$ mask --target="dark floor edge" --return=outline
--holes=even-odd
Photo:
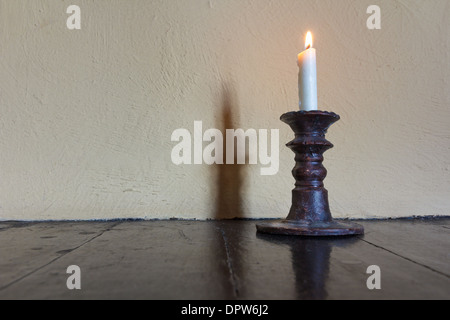
[[[190,219],[184,218],[177,218],[168,218],[160,219],[156,218],[152,219],[136,218],[126,218],[104,219],[64,219],[60,220],[56,219],[42,220],[0,220],[0,223],[17,223],[24,224],[47,223],[76,222],[140,222],[163,221],[163,222],[170,221],[202,222],[219,221],[262,221],[283,220],[283,218],[252,218],[238,217],[230,219],[200,219],[194,218]],[[423,220],[427,221],[431,220],[450,219],[450,216],[443,216],[428,215],[424,216],[417,216],[397,217],[381,218],[383,217],[375,218],[336,218],[333,220],[342,221],[382,221]]]

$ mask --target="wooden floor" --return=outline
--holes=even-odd
[[[450,299],[450,218],[435,219],[370,221],[360,221],[367,231],[364,236],[335,239],[319,239],[263,235],[256,233],[255,221],[141,221],[24,223],[12,222],[0,222],[0,299],[149,299],[238,300],[349,299]],[[69,290],[65,284],[69,276],[66,272],[69,265],[78,265],[81,271],[81,290]],[[367,268],[372,265],[380,266],[381,273],[381,290],[369,290],[366,284],[368,277]]]

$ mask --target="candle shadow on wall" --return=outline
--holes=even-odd
[[[238,112],[237,98],[232,86],[228,84],[224,84],[222,90],[220,106],[220,116],[216,127],[222,132],[223,138],[223,153],[224,164],[212,166],[215,171],[216,183],[214,190],[216,190],[215,201],[215,209],[213,219],[218,220],[246,218],[243,208],[242,194],[244,178],[244,171],[247,165],[237,164],[237,153],[236,142],[234,145],[234,160],[233,164],[226,164],[226,148],[227,142],[226,129],[236,129],[236,125],[239,121],[237,114]],[[246,154],[246,163],[248,163],[248,154]]]

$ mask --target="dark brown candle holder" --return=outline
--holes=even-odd
[[[327,173],[326,168],[322,165],[324,152],[334,146],[324,137],[329,127],[340,119],[339,115],[331,112],[317,111],[298,111],[296,112],[289,112],[281,116],[281,120],[289,125],[295,133],[295,139],[286,145],[294,151],[296,164],[292,172],[296,181],[295,188],[292,192],[292,204],[289,214],[285,220],[265,222],[256,225],[258,232],[276,234],[307,236],[340,236],[364,234],[364,227],[355,223],[337,221],[333,220],[329,207],[327,191],[324,187],[323,181]]]

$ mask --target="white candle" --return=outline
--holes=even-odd
[[[316,50],[312,46],[312,37],[311,32],[308,32],[306,38],[305,47],[305,51],[301,52],[298,56],[299,76],[299,102],[300,110],[309,111],[318,110],[317,95],[317,80],[316,57]]]

